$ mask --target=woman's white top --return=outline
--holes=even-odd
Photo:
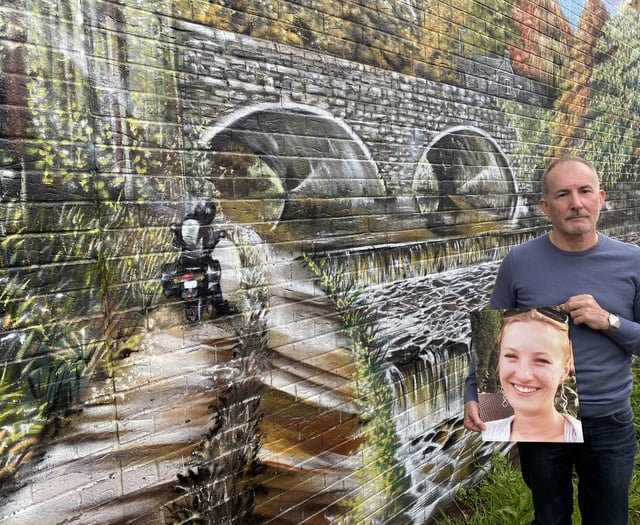
[[[482,439],[485,441],[511,441],[510,437],[512,424],[515,416],[512,416],[502,419],[486,422],[486,430],[482,431]],[[568,414],[562,414],[565,420],[564,427],[564,442],[571,443],[583,443],[584,441],[581,422],[574,417]]]

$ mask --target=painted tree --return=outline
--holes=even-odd
[[[111,367],[118,353],[118,343],[137,333],[143,311],[149,308],[160,288],[157,274],[164,257],[153,248],[169,245],[169,229],[148,228],[155,221],[162,223],[152,204],[145,207],[135,199],[159,199],[164,193],[170,173],[183,174],[179,153],[161,153],[162,147],[181,151],[177,127],[175,85],[173,74],[157,75],[173,58],[154,41],[135,33],[143,23],[147,33],[160,35],[168,29],[155,17],[122,13],[116,6],[105,16],[76,0],[53,5],[40,2],[25,2],[25,12],[7,10],[10,26],[28,43],[3,41],[0,45],[3,73],[11,72],[14,108],[2,110],[15,118],[1,132],[5,141],[10,130],[12,149],[0,156],[5,169],[0,185],[0,372],[0,486],[28,459],[46,427],[78,401],[81,391],[98,369]],[[100,32],[98,19],[115,25]],[[128,35],[126,44],[116,35]],[[132,94],[124,104],[123,92]],[[109,56],[119,60],[94,59]],[[120,66],[129,59],[131,67]]]
[[[640,156],[640,123],[638,116],[640,109],[640,92],[638,79],[640,74],[640,35],[638,31],[640,16],[635,10],[625,7],[604,25],[602,38],[596,43],[595,52],[601,60],[594,66],[590,85],[592,93],[586,126],[586,139],[585,155],[597,165],[602,176],[610,188],[615,183],[628,181],[636,178],[635,170]]]
[[[465,54],[470,57],[474,55],[490,55],[503,56],[506,49],[515,36],[512,13],[513,5],[513,0],[489,0],[485,1],[469,0],[467,8],[468,14],[465,18],[461,37],[463,42],[469,46],[470,52]]]
[[[497,392],[499,389],[499,382],[497,373],[498,361],[498,354],[497,350],[499,334],[501,326],[503,312],[500,310],[483,310],[471,312],[471,319],[473,332],[472,341],[476,358],[476,368],[478,371],[478,389],[480,393],[486,393]]]
[[[603,26],[609,18],[609,14],[601,0],[588,0],[580,19],[577,32],[567,65],[567,70],[564,75],[565,79],[561,85],[562,93],[558,100],[554,119],[550,122],[549,129],[552,141],[546,154],[550,159],[560,156],[564,153],[579,152],[584,146],[586,138],[586,121],[592,90],[589,82],[597,59],[594,47],[602,35]]]
[[[517,35],[509,45],[514,71],[523,76],[537,80],[556,92],[560,86],[564,72],[569,61],[569,52],[573,43],[573,34],[568,21],[557,3],[552,0],[546,0],[542,2],[533,2],[517,0],[513,8],[513,16]]]

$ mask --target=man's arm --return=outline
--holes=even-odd
[[[502,262],[498,270],[495,283],[490,300],[490,309],[502,309],[517,308],[518,306],[513,284],[513,274],[511,268],[509,253]]]
[[[478,432],[484,430],[486,426],[479,416],[479,408],[477,384],[476,372],[475,367],[475,363],[472,354],[471,361],[471,366],[470,373],[465,382],[464,407],[464,416],[463,423],[464,427],[471,431]]]
[[[600,306],[593,296],[589,294],[583,294],[570,297],[562,306],[565,311],[569,314],[576,325],[583,324],[594,330],[599,331],[607,335],[616,342],[619,346],[627,351],[636,355],[640,355],[640,323],[618,316],[620,323],[619,328],[611,329],[609,320],[610,312]]]

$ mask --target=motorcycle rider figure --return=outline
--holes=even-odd
[[[215,203],[202,200],[196,204],[193,213],[187,214],[180,223],[172,223],[170,227],[173,233],[173,245],[181,249],[181,255],[177,263],[166,265],[163,271],[163,281],[166,297],[182,294],[185,301],[185,309],[188,323],[192,323],[200,321],[202,310],[207,301],[212,300],[218,315],[228,313],[228,302],[223,297],[220,283],[221,269],[219,261],[213,258],[212,252],[222,238],[226,237],[226,232],[222,230],[214,230],[211,225],[216,213]],[[185,283],[194,282],[187,272],[193,272],[206,277],[205,282],[194,287]],[[191,295],[190,291],[180,289],[181,286],[189,287],[195,295]],[[178,274],[184,274],[182,280],[178,278]],[[200,290],[203,283],[205,290]],[[169,274],[173,274],[174,278],[170,278]]]
[[[193,213],[187,214],[181,223],[172,223],[171,228],[174,233],[174,238],[173,242],[174,246],[182,249],[185,256],[195,258],[199,258],[211,253],[220,240],[226,236],[224,231],[214,231],[211,225],[216,213],[216,205],[212,202],[201,201],[196,204]]]

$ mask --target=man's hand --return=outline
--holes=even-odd
[[[592,329],[603,331],[609,329],[609,313],[598,304],[592,295],[586,294],[571,296],[562,306],[563,310],[569,314],[576,325],[584,324]]]
[[[486,426],[484,422],[480,419],[479,412],[479,403],[476,401],[469,401],[464,404],[464,419],[463,421],[464,427],[471,431],[478,432],[485,430]]]

